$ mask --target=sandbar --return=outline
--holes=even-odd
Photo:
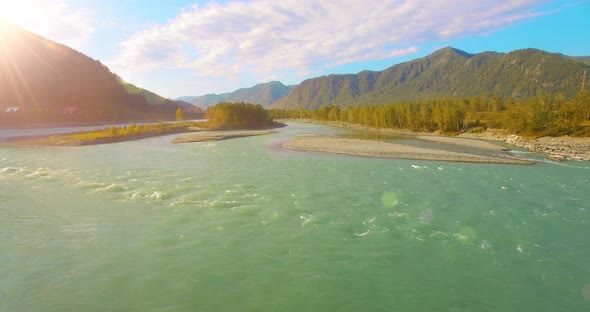
[[[505,151],[509,149],[505,147],[491,142],[474,139],[466,138],[448,137],[431,135],[416,136],[417,139],[440,143],[449,144],[460,146],[469,147],[485,150],[496,151]]]
[[[267,130],[235,130],[231,131],[207,131],[192,133],[177,137],[172,140],[172,143],[176,144],[189,143],[203,142],[212,141],[217,141],[244,137],[264,135],[275,133],[275,131]]]
[[[567,136],[532,138],[526,138],[515,135],[504,129],[489,128],[482,132],[465,132],[460,134],[455,137],[441,136],[436,132],[432,133],[428,132],[416,132],[404,129],[379,128],[375,128],[354,124],[349,124],[338,122],[334,122],[311,120],[305,120],[304,122],[323,124],[357,130],[398,135],[405,135],[419,138],[420,140],[434,141],[442,143],[473,147],[481,149],[495,151],[494,147],[488,149],[477,143],[467,145],[457,144],[457,139],[466,139],[474,141],[483,140],[482,144],[488,143],[494,144],[488,141],[498,141],[524,148],[533,152],[545,154],[549,159],[557,161],[565,160],[590,161],[590,137],[571,137]]]
[[[533,164],[533,161],[517,158],[506,153],[501,156],[485,156],[473,154],[411,146],[402,144],[381,141],[325,136],[300,136],[284,143],[282,146],[287,149],[299,151],[307,151],[322,152],[369,157],[406,159],[444,161],[501,164],[515,164],[524,165]],[[462,144],[472,144],[463,146],[474,147],[472,140],[467,140]],[[459,140],[453,144],[460,144]]]

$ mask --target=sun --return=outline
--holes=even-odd
[[[37,5],[35,5],[35,1],[23,0],[19,1],[5,0],[0,0],[0,31],[6,31],[8,22],[22,27],[26,27],[36,20],[39,16],[39,10]]]
[[[1,41],[4,37],[4,35],[8,34],[11,30],[12,29],[11,24],[2,18],[0,18],[0,39]]]

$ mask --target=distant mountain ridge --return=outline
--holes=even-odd
[[[17,113],[3,119],[3,124],[71,122],[121,122],[133,120],[164,119],[173,119],[175,110],[180,107],[192,111],[193,106],[188,103],[166,99],[154,93],[125,82],[101,63],[75,50],[22,29],[14,25],[0,21],[0,49],[0,112],[6,113],[9,107],[19,107]]]
[[[486,52],[472,54],[450,47],[441,49],[425,57],[392,66],[382,71],[362,71],[356,74],[331,75],[308,79],[295,86],[287,86],[278,81],[258,84],[250,88],[244,88],[228,93],[179,98],[175,100],[166,99],[154,93],[125,82],[100,62],[66,46],[41,37],[13,25],[0,21],[0,116],[0,124],[24,122],[32,123],[121,121],[174,118],[174,111],[179,108],[196,113],[202,111],[193,104],[204,108],[222,102],[245,102],[259,104],[266,108],[295,108],[316,109],[323,106],[375,105],[432,98],[453,97],[496,96],[503,98],[523,99],[540,94],[562,94],[568,98],[579,91],[584,77],[590,82],[590,56],[570,56],[533,49],[516,50],[509,53]]]
[[[573,95],[580,90],[580,85],[584,71],[590,72],[590,66],[584,57],[575,59],[559,54],[533,49],[517,50],[509,53],[485,52],[473,54],[447,46],[425,57],[392,66],[382,71],[363,71],[356,74],[331,75],[308,79],[299,84],[286,96],[271,105],[271,108],[291,109],[295,108],[316,109],[323,106],[372,105],[387,104],[402,101],[411,101],[431,98],[452,97],[492,96],[520,99],[531,97],[538,94],[561,93],[567,96]]]
[[[202,108],[204,108],[223,102],[245,102],[255,104],[259,104],[266,108],[289,93],[294,86],[287,86],[278,81],[272,81],[267,83],[261,83],[249,88],[242,88],[231,92],[219,94],[208,94],[200,96],[185,96],[177,98],[177,100],[182,100]]]

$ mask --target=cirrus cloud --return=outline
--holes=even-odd
[[[460,0],[438,1],[416,0],[386,0],[369,3],[365,0],[316,1],[312,0],[256,0],[247,2],[211,3],[205,6],[194,5],[185,9],[164,25],[153,25],[134,34],[121,43],[118,56],[108,64],[123,71],[138,71],[162,68],[194,69],[200,77],[230,77],[246,73],[257,79],[264,77],[276,77],[276,73],[292,73],[299,77],[322,69],[355,62],[386,59],[415,53],[419,44],[431,40],[458,38],[470,35],[489,33],[519,21],[525,20],[546,13],[535,9],[551,1],[537,0]]]

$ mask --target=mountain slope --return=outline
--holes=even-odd
[[[278,81],[273,81],[271,82],[258,84],[252,87],[239,89],[230,93],[216,94],[209,94],[201,96],[189,96],[179,97],[178,100],[182,100],[203,108],[214,105],[221,102],[245,102],[255,104],[259,104],[266,108],[272,103],[287,95],[293,87],[291,86],[286,86]]]
[[[120,76],[116,76],[119,82],[125,89],[127,93],[139,95],[145,99],[146,103],[152,106],[155,106],[161,109],[164,108],[177,110],[176,109],[180,107],[184,110],[190,111],[201,112],[203,110],[199,108],[188,102],[180,100],[175,100],[167,99],[157,94],[145,89],[136,86],[123,80]]]
[[[396,65],[379,72],[365,71],[355,74],[326,76],[305,80],[291,91],[289,95],[272,104],[271,108],[295,108],[316,109],[323,106],[334,105],[338,106],[370,104],[376,105],[402,101],[446,97],[497,96],[504,98],[526,98],[539,94],[560,92],[567,96],[571,96],[579,90],[583,71],[590,67],[582,62],[560,55],[533,49],[518,50],[507,54],[491,52],[485,52],[473,55],[453,48],[444,48],[422,58]]]
[[[583,63],[588,64],[590,65],[590,56],[578,56],[574,57],[569,57],[575,60],[579,61]]]
[[[224,93],[222,94],[208,94],[200,96],[182,96],[177,98],[176,100],[184,101],[192,104],[198,107],[205,108],[212,106],[218,103],[226,101],[226,99],[230,93]]]
[[[7,107],[19,107],[18,114],[14,114],[14,118],[4,118],[14,124],[23,123],[82,122],[120,121],[174,118],[174,111],[185,104],[165,99],[153,93],[125,83],[100,62],[66,46],[36,35],[11,24],[0,22],[0,60],[0,112],[5,112]]]

